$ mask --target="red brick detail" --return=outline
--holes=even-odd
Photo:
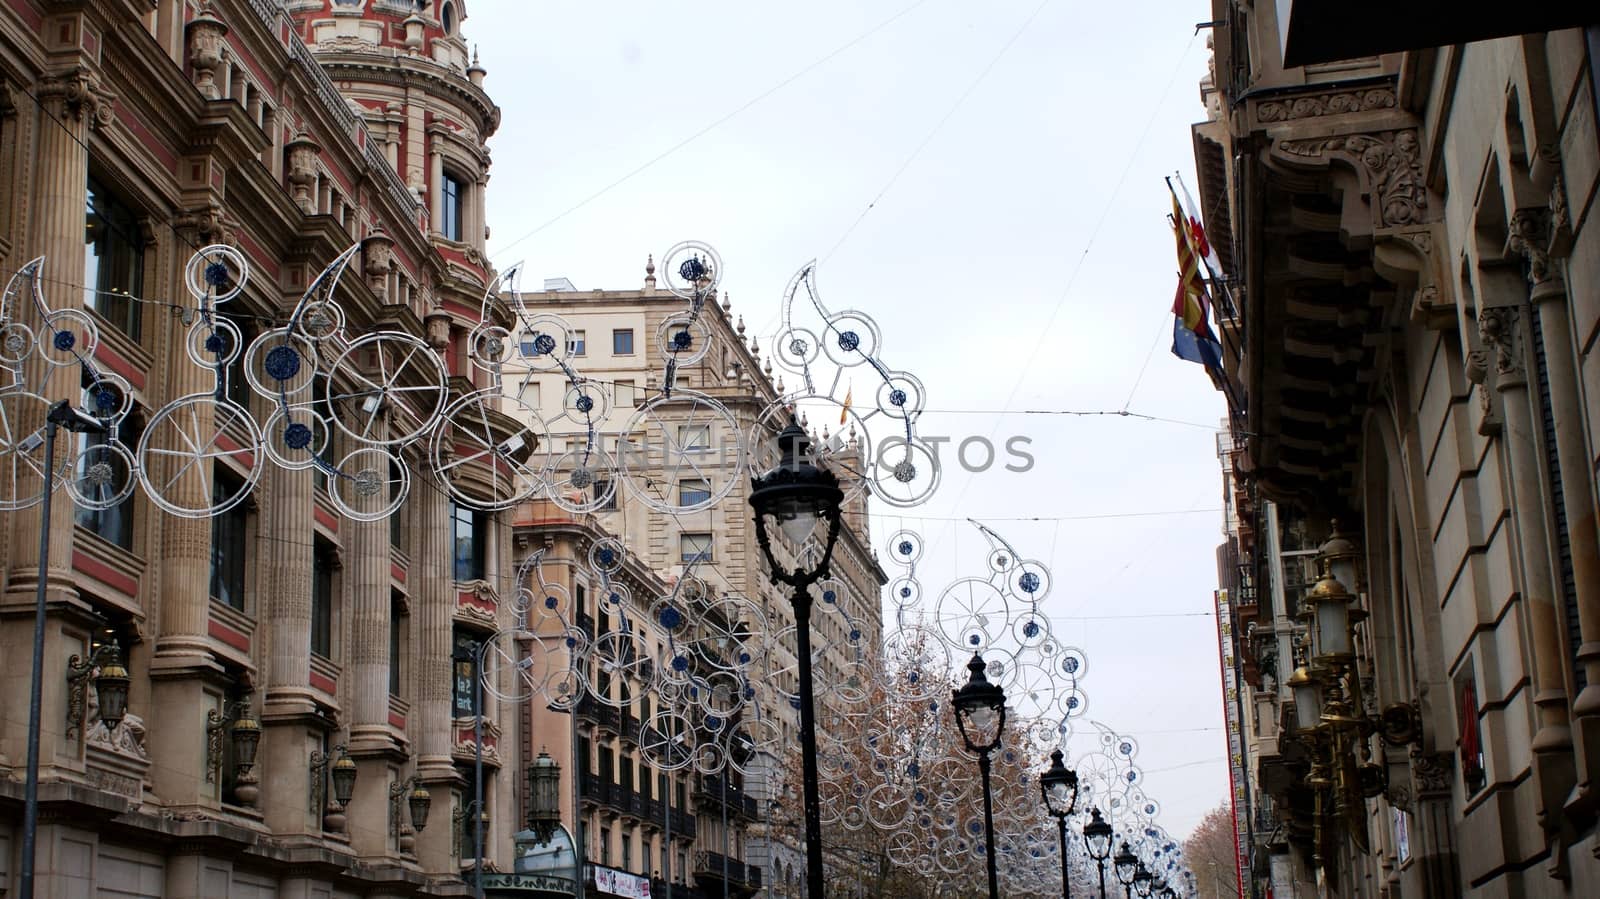
[[[407,722],[406,716],[393,711],[388,712],[388,723],[393,727],[399,730],[404,730]]]
[[[319,505],[314,507],[314,516],[316,521],[331,531],[337,532],[339,528],[339,518]]]
[[[247,468],[253,468],[255,464],[254,452],[244,451],[242,447],[224,433],[218,433],[215,442],[217,447],[230,454],[236,454],[236,458],[240,459]]]
[[[246,653],[250,652],[250,639],[245,635],[214,619],[208,622],[208,635],[234,648]]]
[[[146,374],[114,350],[108,343],[103,342],[98,344],[93,357],[113,372],[123,377],[135,388],[142,389],[146,386]]]
[[[101,561],[80,551],[74,551],[72,557],[72,568],[130,596],[137,597],[139,590],[139,583],[138,579],[128,575]]]
[[[336,680],[320,673],[314,669],[309,672],[309,683],[312,687],[322,691],[330,695],[335,695],[337,691],[337,684]]]

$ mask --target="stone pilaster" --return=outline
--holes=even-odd
[[[1530,294],[1544,348],[1551,417],[1561,478],[1561,496],[1568,526],[1580,631],[1578,661],[1583,667],[1587,682],[1573,702],[1579,784],[1589,815],[1600,805],[1600,536],[1597,531],[1594,485],[1584,434],[1585,413],[1579,388],[1570,313],[1564,280],[1547,252],[1552,240],[1552,215],[1550,209],[1534,209],[1515,212],[1510,222],[1511,248],[1526,258]]]
[[[452,731],[452,611],[454,606],[452,552],[447,525],[448,508],[442,490],[433,484],[418,484],[409,497],[418,509],[413,520],[417,531],[417,554],[413,567],[417,587],[412,624],[417,701],[414,707],[419,745],[418,776],[432,788],[439,825],[431,825],[417,837],[417,855],[425,871],[436,872],[451,868],[451,830],[448,817],[448,785],[457,780],[450,754],[454,741]]]
[[[19,237],[12,258],[20,263],[34,256],[45,256],[41,287],[48,307],[58,310],[81,308],[83,298],[74,284],[82,280],[88,163],[85,147],[91,128],[102,124],[110,114],[112,97],[100,90],[96,77],[86,68],[71,68],[47,77],[32,87],[43,109],[31,117],[36,140],[29,171],[30,185],[17,185],[28,196],[27,237]],[[48,723],[61,720],[66,684],[52,673],[62,671],[68,655],[81,649],[56,618],[76,605],[78,597],[70,566],[74,507],[64,488],[56,487],[47,542],[48,565],[40,561],[40,504],[11,514],[9,565],[4,604],[18,613],[0,633],[0,656],[13,661],[0,676],[7,697],[6,714],[27,721],[35,589],[43,579],[51,622],[46,627],[42,702],[44,726],[40,735],[40,760],[47,779],[59,745],[66,754],[74,752],[70,744],[59,744],[60,729]],[[18,400],[8,407],[11,433],[30,434],[44,426],[47,403],[60,399],[79,400],[78,371],[51,366],[32,353],[22,364],[28,390],[41,395],[44,402]],[[17,766],[26,758],[26,726],[8,727],[0,752]],[[16,316],[48,345],[52,337],[26,294],[15,306]],[[14,486],[16,497],[42,496],[46,485],[27,465],[18,465]],[[70,459],[78,438],[63,429],[58,434],[52,468],[58,468]],[[78,341],[84,337],[80,328],[68,327]]]
[[[1538,434],[1527,383],[1525,345],[1527,321],[1518,307],[1490,307],[1478,312],[1478,332],[1494,364],[1494,388],[1499,395],[1506,439],[1502,444],[1510,475],[1512,508],[1521,550],[1521,585],[1529,626],[1528,663],[1532,673],[1537,718],[1532,744],[1541,823],[1549,843],[1554,844],[1560,823],[1560,812],[1576,780],[1564,671],[1567,655],[1561,629],[1543,502],[1545,484],[1539,457],[1525,435]]]
[[[380,517],[370,522],[348,517],[342,526],[346,542],[345,630],[348,662],[347,677],[351,715],[349,751],[360,767],[348,830],[354,851],[361,857],[383,857],[389,850],[387,815],[374,811],[388,808],[388,785],[394,778],[389,764],[404,757],[388,726],[389,695],[390,555],[388,518]],[[390,500],[386,472],[354,471],[355,481],[344,493],[363,516],[380,513]],[[375,453],[363,458],[376,459]]]
[[[309,774],[307,770],[309,729],[322,727],[316,717],[317,699],[309,684],[312,605],[311,575],[315,563],[310,525],[313,518],[313,471],[293,471],[275,467],[264,474],[261,489],[271,489],[272,499],[259,525],[270,533],[284,537],[264,543],[266,561],[261,570],[262,595],[258,608],[262,610],[267,638],[265,689],[262,717],[264,732],[259,752],[263,781],[261,807],[269,827],[276,833],[295,833],[317,828],[320,823],[308,813]]]

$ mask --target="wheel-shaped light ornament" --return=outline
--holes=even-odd
[[[610,453],[586,445],[568,451],[552,463],[548,481],[548,498],[558,506],[573,513],[592,512],[608,508],[616,495],[619,472]]]
[[[0,511],[14,511],[31,507],[42,500],[46,483],[54,487],[53,478],[46,478],[47,463],[44,457],[44,429],[49,403],[40,395],[12,388],[0,392],[0,472],[11,486],[9,491],[0,495]]]
[[[694,761],[693,736],[693,726],[687,716],[673,712],[660,712],[642,725],[639,743],[640,752],[656,767],[668,771],[678,771],[688,766]]]
[[[959,579],[947,587],[938,600],[937,614],[941,632],[948,643],[964,652],[970,652],[987,649],[1008,628],[1008,608],[1003,594],[989,581],[969,577]]]
[[[871,467],[870,483],[873,496],[887,504],[901,508],[916,506],[927,500],[937,489],[942,478],[942,468],[935,452],[923,439],[894,436],[885,439]]]
[[[670,514],[681,514],[709,509],[723,500],[740,480],[747,457],[737,437],[741,430],[737,420],[723,403],[704,394],[681,389],[670,396],[658,395],[639,407],[624,430],[618,453],[632,494],[653,509]]]
[[[191,296],[200,301],[208,301],[213,304],[223,304],[234,298],[243,290],[249,279],[249,264],[241,252],[233,247],[225,244],[212,244],[199,249],[189,259],[185,267],[184,283]]]
[[[724,272],[721,258],[717,251],[707,243],[692,240],[678,243],[670,248],[662,256],[661,266],[665,287],[675,295],[686,300],[709,297],[722,281]]]
[[[687,313],[679,313],[668,317],[658,327],[656,335],[657,349],[662,358],[675,361],[680,368],[700,362],[706,355],[713,341],[712,331],[705,318]]]
[[[331,436],[331,425],[309,405],[286,405],[279,408],[267,419],[262,428],[262,445],[269,458],[278,465],[288,470],[302,470],[314,467],[326,452]]]
[[[361,447],[346,455],[340,462],[329,484],[329,498],[345,517],[358,521],[376,521],[394,515],[405,501],[411,485],[411,471],[400,458],[379,447]]]
[[[63,309],[50,312],[45,317],[45,324],[41,338],[37,344],[40,356],[52,366],[79,365],[94,357],[99,342],[98,327],[88,313],[79,309]]]
[[[318,358],[314,343],[285,327],[264,332],[251,342],[245,353],[244,369],[247,382],[256,393],[284,404],[311,386],[318,371]]]
[[[539,693],[548,676],[548,662],[557,655],[527,630],[514,628],[497,631],[486,643],[483,652],[480,672],[484,690],[502,701],[521,702]]]
[[[379,332],[360,337],[344,349],[331,365],[329,398],[334,410],[334,426],[364,444],[391,446],[411,442],[437,425],[448,395],[448,374],[440,357],[420,338],[397,332]],[[387,427],[383,413],[392,408],[397,414],[388,415]]]
[[[87,510],[105,510],[115,507],[132,495],[138,479],[136,462],[131,451],[119,443],[98,443],[87,446],[76,454],[66,485],[75,505]]]
[[[265,468],[260,463],[261,441],[255,422],[244,408],[205,392],[182,397],[166,405],[151,419],[140,439],[137,455],[140,481],[149,499],[167,513],[186,518],[204,518],[218,515],[244,501]],[[216,468],[225,467],[237,478],[230,483],[218,480]]]
[[[546,451],[550,444],[549,430],[535,408],[519,399],[501,396],[496,388],[464,395],[444,409],[439,427],[433,430],[429,443],[430,460],[435,473],[458,502],[485,511],[506,509],[526,501],[547,486],[548,466]]]

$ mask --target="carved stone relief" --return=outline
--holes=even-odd
[[[1416,129],[1406,129],[1363,134],[1279,141],[1278,149],[1289,156],[1310,160],[1337,156],[1346,158],[1361,169],[1371,190],[1376,221],[1380,227],[1395,227],[1422,223],[1428,220],[1428,202]]]
[[[1264,123],[1273,123],[1300,119],[1392,108],[1396,106],[1394,88],[1385,86],[1361,90],[1354,90],[1304,96],[1262,102],[1257,108],[1257,118]]]

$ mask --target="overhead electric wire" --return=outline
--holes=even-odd
[[[501,247],[496,251],[496,258],[503,256],[507,251],[558,222],[595,200],[647,170],[689,144],[862,42],[924,4],[928,0],[917,0],[879,23],[790,75],[641,164],[538,226]]]
[[[891,176],[889,180],[860,213],[835,243],[823,256],[821,261],[825,262],[840,248],[870,211],[877,205],[974,92],[1048,4],[1052,0],[1041,0],[1017,29],[990,59],[934,126],[916,146]]]

